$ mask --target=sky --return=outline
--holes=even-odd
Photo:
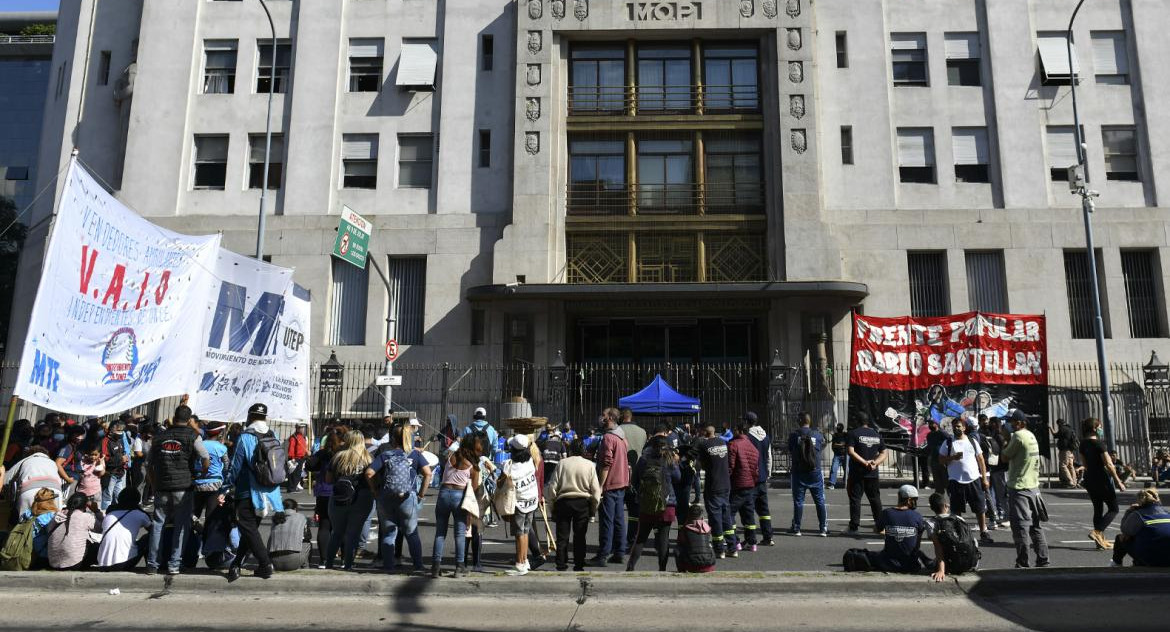
[[[0,0],[0,12],[11,11],[53,11],[58,10],[59,0]]]

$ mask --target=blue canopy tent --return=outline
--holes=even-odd
[[[664,381],[661,375],[656,375],[653,381],[639,392],[619,399],[619,406],[630,409],[634,414],[698,414],[700,410],[700,400],[695,398],[680,394]]]

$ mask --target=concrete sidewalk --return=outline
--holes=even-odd
[[[106,593],[115,588],[122,593],[179,594],[324,595],[418,597],[484,597],[533,596],[550,598],[635,597],[688,598],[766,595],[879,596],[906,598],[1045,595],[1161,593],[1168,573],[1132,568],[1036,569],[1021,571],[989,571],[950,578],[943,583],[935,583],[926,575],[903,576],[878,573],[809,572],[719,572],[702,575],[667,573],[573,573],[534,572],[520,579],[499,574],[457,579],[309,570],[278,574],[267,581],[247,576],[229,585],[223,575],[211,573],[178,575],[172,578],[135,573],[51,572],[0,573],[0,584],[7,592]]]

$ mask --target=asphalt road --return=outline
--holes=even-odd
[[[792,519],[792,498],[790,490],[773,488],[769,497],[776,534],[774,547],[760,547],[756,553],[742,552],[738,559],[719,560],[718,570],[774,571],[793,570],[839,570],[844,550],[854,547],[880,548],[882,537],[873,534],[867,503],[863,501],[861,530],[856,537],[845,534],[848,521],[848,500],[844,490],[827,490],[826,499],[831,535],[826,538],[816,536],[817,520],[811,497],[807,498],[803,518],[803,537],[793,537],[786,534]],[[1098,551],[1087,535],[1091,527],[1092,510],[1085,491],[1064,489],[1043,492],[1051,515],[1046,530],[1053,566],[1094,567],[1108,566],[1110,559],[1108,552]],[[514,545],[502,525],[485,531],[484,564],[487,571],[498,572],[511,566],[514,554]],[[1002,528],[991,532],[995,543],[983,546],[982,569],[1009,569],[1014,567],[1015,551],[1009,529]],[[433,537],[434,513],[433,496],[428,496],[422,509],[420,529],[424,558],[428,566]],[[896,505],[896,488],[882,488],[883,507]],[[639,571],[654,571],[655,563],[652,549],[639,562]],[[1121,513],[1134,499],[1133,489],[1119,497]],[[597,545],[596,524],[591,524],[589,533],[590,555]],[[302,508],[312,507],[312,498],[302,492],[296,494]],[[922,493],[920,511],[929,516],[926,500],[930,492],[929,488]],[[445,567],[453,565],[452,546],[448,540]],[[1110,541],[1116,534],[1121,515],[1106,533]],[[624,568],[612,564],[599,572],[620,571]],[[357,563],[358,570],[370,567],[370,560]],[[377,551],[377,545],[371,540],[368,545],[369,551]],[[934,555],[928,545],[927,553]]]
[[[1115,629],[1133,632],[1164,630],[1164,621],[1146,596],[1094,597],[1024,597],[990,601],[960,597],[926,599],[869,595],[825,597],[795,596],[743,597],[732,594],[690,599],[548,599],[460,597],[422,598],[319,596],[308,594],[261,596],[225,595],[67,594],[5,592],[0,594],[0,629],[24,630],[328,630],[390,630],[519,631],[558,630],[588,632],[603,631],[752,630],[831,630],[838,632],[882,630],[978,630],[988,632],[1033,630],[1073,632]]]

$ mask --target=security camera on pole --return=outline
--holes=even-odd
[[[1074,134],[1076,146],[1077,165],[1069,167],[1069,184],[1072,194],[1081,196],[1084,227],[1086,238],[1086,254],[1090,275],[1095,319],[1094,323],[1098,369],[1102,399],[1102,420],[1107,442],[1110,450],[1116,450],[1116,440],[1112,417],[1112,407],[1104,345],[1104,332],[1091,215],[1095,209],[1095,198],[1099,197],[1099,193],[1089,188],[1090,179],[1085,157],[1086,147],[1081,131],[1076,88],[1078,80],[1073,49],[1074,40],[1073,24],[1085,0],[1080,0],[1075,8],[1069,23],[1066,39],[1070,77],[1071,98],[1074,118]]]

